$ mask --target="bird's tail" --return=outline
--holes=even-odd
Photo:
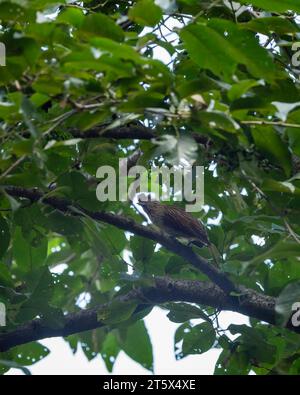
[[[210,243],[208,246],[209,249],[213,259],[215,266],[219,267],[220,265],[220,253],[217,248],[214,244]]]
[[[199,240],[193,240],[192,243],[193,244],[199,247],[200,248],[207,247],[208,245],[208,244]]]
[[[218,250],[214,244],[210,243],[203,242],[199,240],[193,240],[192,243],[200,248],[207,247],[209,250],[213,259],[215,266],[219,267],[220,263],[220,255]]]

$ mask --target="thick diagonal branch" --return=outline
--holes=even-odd
[[[108,138],[120,140],[126,139],[149,140],[159,136],[155,132],[155,130],[144,126],[141,124],[136,125],[130,125],[118,127],[110,129],[105,129],[105,127],[96,127],[86,131],[81,131],[77,129],[72,129],[68,131],[76,138],[88,139],[91,138]],[[206,145],[211,141],[207,136],[196,133],[192,133],[192,137],[194,138],[196,142],[200,144]]]
[[[11,196],[28,199],[33,202],[41,201],[43,203],[51,206],[65,213],[69,213],[78,216],[78,215],[87,216],[95,220],[104,222],[133,233],[150,239],[159,243],[170,251],[180,256],[206,275],[211,281],[219,286],[225,293],[229,294],[233,292],[240,292],[239,288],[222,272],[211,264],[205,259],[198,255],[191,249],[161,233],[137,223],[132,219],[118,215],[101,211],[97,212],[93,212],[74,205],[74,203],[66,199],[46,195],[37,189],[29,189],[13,186],[4,186],[5,191]]]
[[[242,300],[238,298],[234,299],[227,295],[218,287],[210,283],[206,282],[187,280],[176,280],[168,278],[155,278],[153,286],[146,288],[135,289],[124,295],[116,296],[114,301],[125,305],[129,303],[137,303],[136,311],[139,311],[149,304],[153,305],[173,301],[177,301],[195,303],[220,309],[238,312],[257,319],[262,320],[271,324],[275,324],[275,299],[271,297],[265,296],[251,290],[245,290]],[[67,315],[64,319],[63,325],[56,328],[47,324],[43,319],[34,320],[10,332],[0,334],[0,351],[6,351],[15,346],[51,337],[64,337],[84,331],[95,329],[106,325],[105,321],[99,319],[102,315],[98,313],[108,311],[110,307],[109,303],[100,305],[96,308],[90,309]]]

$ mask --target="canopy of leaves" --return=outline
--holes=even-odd
[[[5,189],[7,185],[25,188],[38,188],[48,196],[69,199],[78,207],[93,211],[112,212],[142,222],[141,217],[129,201],[99,202],[96,197],[96,173],[99,166],[110,165],[119,173],[119,159],[126,157],[150,169],[152,165],[179,165],[183,162],[205,166],[205,211],[193,214],[207,224],[209,236],[222,256],[221,269],[235,283],[278,298],[278,326],[271,326],[251,318],[249,326],[231,326],[225,332],[218,326],[217,309],[186,303],[163,304],[170,320],[180,324],[174,340],[175,358],[203,353],[215,346],[221,350],[215,374],[279,373],[300,374],[300,338],[281,327],[291,314],[290,303],[299,301],[300,257],[300,76],[294,44],[300,41],[299,2],[294,0],[213,1],[180,0],[172,1],[104,1],[14,0],[0,2],[0,41],[6,46],[6,67],[0,67],[0,300],[6,305],[8,326],[0,329],[0,335],[38,317],[52,328],[61,328],[65,315],[104,304],[110,308],[99,311],[98,316],[106,325],[92,331],[73,334],[65,339],[75,353],[80,343],[87,358],[102,357],[110,372],[121,349],[148,370],[153,370],[152,344],[142,318],[152,309],[137,310],[138,300],[121,305],[115,298],[140,286],[149,285],[155,276],[208,281],[206,277],[171,252],[140,236],[131,236],[114,226],[96,222],[87,217],[63,213],[40,200],[35,202],[10,196]],[[18,346],[0,354],[0,371],[4,373],[11,368],[19,368],[29,374],[28,367],[48,355],[49,350],[37,342]],[[209,251],[205,248],[196,252],[211,260]],[[122,129],[129,133],[121,138]]]

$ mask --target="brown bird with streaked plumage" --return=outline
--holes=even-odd
[[[194,244],[201,248],[202,247],[211,245],[204,225],[190,214],[179,207],[172,205],[164,205],[157,201],[143,195],[143,197],[140,195],[138,199],[138,203],[147,214],[153,223],[172,237],[181,237],[187,239],[190,244]]]

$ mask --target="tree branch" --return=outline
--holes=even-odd
[[[135,289],[124,295],[116,296],[113,301],[124,305],[138,301],[142,304],[137,305],[135,312],[141,311],[146,305],[157,304],[173,301],[189,302],[209,306],[223,310],[235,311],[272,324],[275,324],[275,299],[271,297],[262,295],[252,290],[245,290],[242,302],[237,298],[233,299],[222,291],[219,287],[207,282],[188,280],[177,280],[159,277],[154,280],[154,285],[148,288]],[[64,337],[73,334],[102,327],[107,323],[103,320],[99,319],[99,313],[109,310],[111,304],[107,303],[92,309],[85,310],[67,315],[64,320],[63,324],[56,328],[52,326],[50,328],[43,319],[37,319],[27,323],[20,327],[12,331],[0,334],[0,352],[4,352],[15,346],[51,337]]]
[[[32,189],[27,189],[15,186],[3,186],[4,190],[11,196],[28,199],[32,202],[36,202],[40,201],[57,209],[64,213],[68,213],[77,216],[87,216],[97,221],[104,222],[133,233],[140,236],[148,238],[160,244],[169,250],[187,260],[189,263],[202,272],[214,283],[218,285],[225,293],[229,294],[233,292],[239,293],[240,289],[221,271],[210,263],[205,259],[195,253],[192,249],[165,235],[148,227],[143,226],[137,223],[132,219],[123,216],[101,211],[97,212],[93,212],[78,206],[69,200],[51,196],[48,196],[36,188]]]
[[[271,126],[277,126],[293,128],[300,128],[300,124],[288,123],[281,121],[275,121],[257,120],[244,120],[246,121],[241,121],[242,124],[249,125]]]
[[[158,136],[153,129],[146,127],[141,124],[137,125],[133,125],[123,126],[107,130],[105,130],[105,127],[98,127],[85,131],[81,131],[77,129],[72,129],[68,131],[73,135],[74,138],[80,138],[84,139],[93,138],[100,138],[125,139],[150,140]],[[212,141],[206,136],[202,135],[198,133],[192,133],[193,137],[197,143],[205,145]]]
[[[128,126],[124,126],[106,130],[106,127],[101,126],[85,131],[81,131],[77,129],[72,129],[68,131],[76,138],[83,138],[81,139],[90,138],[98,138],[102,137],[116,139],[135,139],[150,140],[156,136],[153,130],[142,125],[132,125]]]
[[[187,280],[176,280],[168,278],[155,278],[153,287],[134,289],[127,294],[114,298],[120,303],[137,303],[136,311],[139,311],[149,304],[160,304],[170,301],[181,301],[200,304],[220,309],[238,312],[274,325],[276,324],[275,317],[276,317],[275,308],[276,299],[259,293],[241,286],[236,286],[229,280],[225,274],[211,265],[204,259],[196,254],[189,248],[163,234],[148,227],[143,226],[128,218],[105,212],[91,212],[85,209],[76,207],[69,200],[46,195],[36,189],[29,189],[13,186],[2,186],[9,195],[16,197],[25,198],[33,202],[39,201],[65,213],[87,216],[96,220],[101,221],[150,239],[159,243],[169,250],[179,255],[207,275],[213,283]],[[107,323],[98,319],[98,313],[109,309],[110,305],[106,304],[93,309],[83,311],[66,316],[63,325],[56,328],[50,327],[41,319],[32,321],[10,332],[0,334],[0,351],[4,351],[21,344],[50,337],[64,336],[101,327]],[[295,332],[300,333],[300,327],[294,327],[290,320],[286,327]],[[231,291],[239,292],[239,296],[230,296]]]

